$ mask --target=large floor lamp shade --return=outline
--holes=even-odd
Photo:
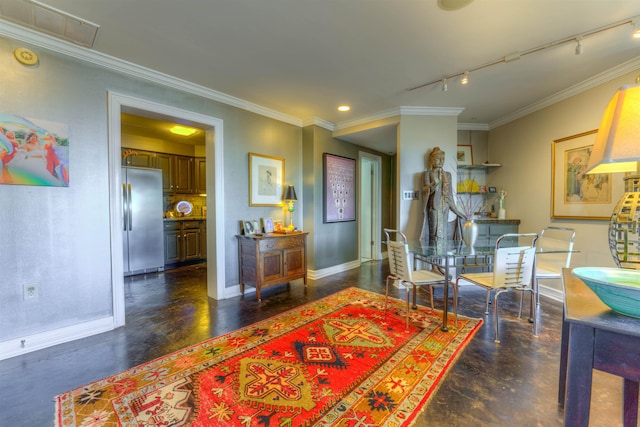
[[[617,204],[611,216],[609,227],[609,246],[613,257],[618,267],[640,270],[640,170],[638,166],[640,162],[640,81],[636,78],[636,84],[623,86],[616,93],[606,107],[597,135],[586,173],[600,173],[627,172],[624,178],[625,182],[625,192]]]

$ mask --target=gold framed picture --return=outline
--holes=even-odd
[[[624,191],[622,173],[590,174],[585,174],[596,137],[597,129],[552,141],[552,218],[599,220],[609,220],[616,203]]]

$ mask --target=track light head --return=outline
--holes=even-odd
[[[575,55],[581,55],[583,51],[583,48],[581,44],[581,37],[577,37],[576,40],[577,44],[575,48]]]
[[[467,85],[469,82],[469,71],[465,71],[460,81],[461,84],[463,85]]]
[[[633,28],[632,37],[636,39],[640,39],[640,18],[638,19],[637,19],[632,22]]]
[[[442,91],[446,92],[448,89],[448,80],[446,77],[442,79]]]

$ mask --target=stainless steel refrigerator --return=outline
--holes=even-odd
[[[162,271],[164,267],[163,210],[162,177],[162,171],[158,169],[127,167],[122,167],[123,220],[124,230],[123,240],[124,276],[156,271]]]

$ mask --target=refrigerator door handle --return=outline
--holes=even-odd
[[[129,231],[133,230],[132,229],[132,201],[131,184],[128,184],[128,198],[127,196],[128,202],[128,213],[129,227]]]
[[[122,199],[123,207],[122,205],[123,211],[123,230],[127,232],[128,220],[128,214],[127,197],[126,184],[122,183]]]

